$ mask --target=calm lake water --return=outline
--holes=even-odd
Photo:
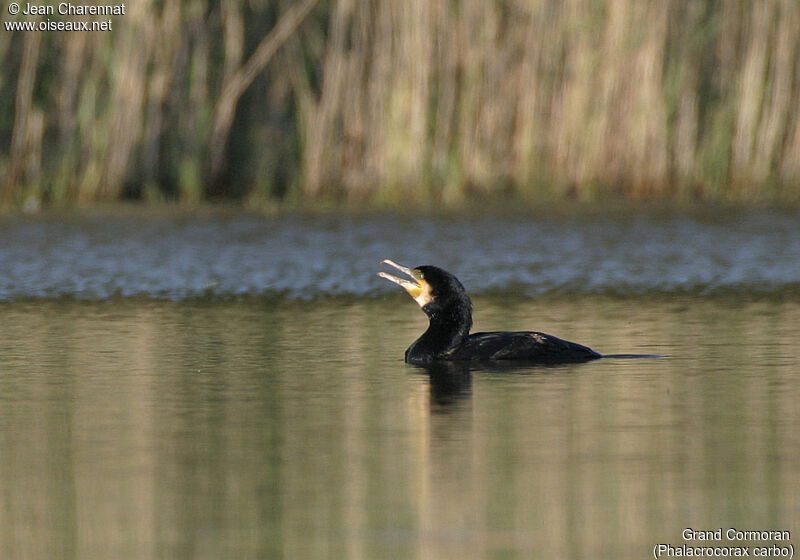
[[[791,530],[791,541],[763,541],[787,547],[800,532],[800,213],[714,210],[670,212],[630,209],[469,218],[295,216],[269,219],[233,213],[122,212],[0,219],[0,557],[33,559],[404,558],[458,558],[637,559],[651,557],[656,543],[684,544],[682,529]],[[565,367],[428,371],[403,364],[403,351],[425,327],[425,317],[400,289],[376,277],[382,257],[411,265],[438,264],[457,274],[474,296],[475,330],[536,329],[585,344],[605,353],[657,353],[660,359],[609,359]]]

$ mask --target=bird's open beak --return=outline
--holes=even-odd
[[[423,281],[417,271],[393,262],[387,259],[381,262],[393,267],[411,277],[415,281],[411,281],[399,278],[385,272],[379,272],[378,275],[379,276],[401,286],[417,301],[424,289]]]

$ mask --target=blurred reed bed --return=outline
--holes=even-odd
[[[143,0],[127,4],[127,16],[116,16],[111,32],[0,32],[0,170],[0,199],[8,205],[31,200],[55,203],[122,199],[199,201],[236,198],[256,206],[353,202],[381,205],[433,204],[454,205],[499,194],[529,201],[568,197],[591,199],[608,195],[750,201],[800,200],[800,5],[794,0],[717,1],[707,0],[365,0],[222,0]]]

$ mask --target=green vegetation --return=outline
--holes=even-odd
[[[6,205],[134,199],[196,201],[234,199],[259,207],[353,203],[385,206],[419,204],[457,205],[501,194],[528,201],[569,197],[591,199],[611,194],[629,197],[690,198],[743,201],[798,201],[800,192],[800,5],[796,0],[606,0],[267,0],[210,2],[206,0],[142,1],[127,3],[127,14],[114,17],[111,32],[27,32],[0,30],[0,166],[0,201]],[[3,21],[36,21],[63,16],[11,16],[3,0]]]

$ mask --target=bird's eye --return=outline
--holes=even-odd
[[[420,272],[419,275],[419,279],[423,279],[425,278],[424,273]]]

